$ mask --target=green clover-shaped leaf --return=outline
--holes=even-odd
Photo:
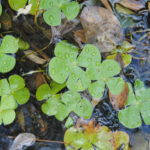
[[[89,90],[90,94],[95,98],[100,98],[104,95],[103,94],[105,87],[105,82],[101,81],[97,81],[93,83],[92,83],[88,90]]]
[[[7,81],[7,79],[1,79],[0,82],[0,96],[2,97],[1,100],[2,101],[4,97],[7,97],[5,96],[9,97],[9,96],[13,97],[18,104],[25,104],[28,100],[30,96],[29,91],[26,87],[25,89],[25,83],[23,78],[18,75],[13,75],[9,77]]]
[[[17,52],[18,48],[18,40],[12,36],[8,35],[4,37],[2,41],[2,43],[0,47],[0,72],[5,73],[11,71],[14,67],[16,63],[16,61],[14,57],[7,54],[13,54]]]
[[[93,109],[91,103],[85,99],[81,99],[81,98],[80,94],[75,92],[69,91],[67,93],[66,91],[63,95],[62,93],[62,100],[65,104],[67,108],[68,108],[70,112],[72,111],[76,113],[77,115],[86,119],[90,118],[92,114]]]
[[[1,16],[3,9],[2,10],[2,5],[0,3],[0,16]]]
[[[1,95],[0,102],[0,124],[4,123],[2,124],[6,125],[9,124],[13,122],[15,118],[15,111],[13,111],[17,108],[18,104],[25,104],[28,100],[30,96],[29,90],[25,87],[25,83],[23,78],[18,75],[13,75],[9,77],[7,81],[7,79],[1,79],[0,82],[0,97]]]
[[[28,42],[25,41],[20,38],[16,38],[18,39],[18,42],[19,50],[25,50],[29,49],[30,46]]]
[[[62,8],[62,11],[67,18],[68,20],[72,20],[73,19],[78,15],[80,8],[78,2],[72,1],[74,2],[65,3],[63,4],[61,8]]]
[[[11,8],[16,11],[21,8],[25,8],[24,7],[26,4],[28,0],[8,0],[8,2]]]
[[[1,96],[5,95],[10,94],[10,86],[7,80],[8,79],[1,79],[0,82],[0,96]]]
[[[116,78],[111,78],[107,81],[106,82],[107,85],[112,94],[117,95],[120,93],[121,93],[122,89],[123,91],[124,84],[124,80],[120,77]]]
[[[141,126],[142,121],[141,120],[139,107],[137,106],[129,106],[131,107],[127,107],[127,108],[120,111],[118,116],[121,123],[125,126],[129,128],[135,128]]]
[[[99,75],[102,80],[106,80],[110,78],[110,77],[114,77],[113,76],[118,74],[118,72],[119,74],[121,69],[118,63],[116,61],[112,60],[104,60],[101,65],[100,67],[101,71],[100,69],[100,74]]]
[[[4,95],[6,96],[2,96],[0,106],[0,110],[3,111],[1,110],[12,109],[16,109],[17,105],[17,104],[13,96],[11,95]]]
[[[70,0],[41,0],[40,3],[40,7],[38,8],[46,10],[43,15],[44,19],[47,24],[52,26],[56,26],[61,24],[61,13],[63,12],[65,16],[66,16],[68,20],[72,20],[73,19],[78,15],[80,7],[79,6],[78,2],[70,2]]]
[[[4,125],[7,125],[13,122],[15,118],[15,113],[14,109],[18,108],[17,107],[17,104],[13,96],[9,95],[5,95],[1,97],[0,104],[0,126],[3,122]]]
[[[51,116],[55,115],[55,116],[57,119],[62,121],[63,120],[68,116],[70,112],[74,112],[81,117],[88,118],[90,118],[92,114],[93,109],[91,103],[83,98],[82,100],[80,94],[75,92],[71,91],[66,92],[61,95],[52,92],[57,90],[53,90],[48,84],[43,84],[37,89],[36,96],[37,100],[48,100],[43,104],[42,105],[42,111],[49,116]],[[64,87],[65,85],[61,86]],[[55,85],[53,84],[52,84],[51,85]],[[54,87],[56,86],[52,86]],[[59,92],[58,90],[57,92]]]
[[[35,15],[38,10],[39,6],[39,1],[37,0],[28,0],[28,4],[32,4],[31,11],[30,9],[30,14]]]
[[[37,100],[42,101],[40,100],[48,99],[51,95],[51,90],[48,84],[43,84],[37,89],[36,94],[36,96]]]
[[[150,125],[150,91],[149,87],[147,90],[144,86],[144,83],[139,80],[136,80],[134,88],[135,90],[135,95],[131,86],[131,85],[128,84],[129,89],[129,93],[127,103],[127,108],[120,110],[118,116],[121,123],[125,126],[129,128],[134,128],[138,127],[142,125],[141,116],[146,125]]]
[[[51,7],[50,9],[45,12],[44,11],[43,17],[45,21],[48,25],[55,26],[59,25],[60,23],[61,25],[61,10],[60,12],[59,8],[55,7],[53,8]]]
[[[76,91],[82,91],[89,87],[90,83],[90,80],[88,74],[80,67],[84,67],[87,68],[92,66],[91,63],[84,63],[81,58],[85,56],[86,62],[88,58],[94,60],[93,65],[95,61],[96,64],[99,59],[100,62],[100,54],[98,54],[99,52],[97,48],[89,44],[82,50],[81,54],[77,57],[78,53],[78,49],[72,45],[67,43],[64,41],[62,41],[57,44],[55,48],[55,53],[56,57],[55,57],[50,61],[49,66],[49,73],[53,80],[59,83],[64,83],[66,80],[67,82],[66,84],[69,89]],[[96,54],[91,56],[91,52],[93,55],[93,53]],[[86,54],[88,48],[89,50],[88,54],[87,52]],[[98,56],[96,55],[97,53],[98,55]]]
[[[50,85],[46,84],[42,84],[37,90],[36,92],[36,96],[37,100],[41,101],[42,100],[47,100],[46,102],[42,104],[41,108],[44,113],[49,116],[51,116],[55,115],[55,116],[57,119],[62,121],[63,120],[67,117],[69,112],[68,112],[63,103],[61,103],[60,96],[61,95],[57,94],[59,91],[65,87],[65,84],[58,84],[54,82],[53,81]]]
[[[15,119],[16,115],[15,111],[11,109],[6,109],[8,110],[5,110],[1,112],[0,113],[0,124],[4,123],[2,124],[6,125],[11,124]]]
[[[99,98],[103,96],[103,93],[105,89],[105,85],[107,85],[109,89],[112,94],[117,95],[123,90],[124,86],[124,82],[122,78],[118,77],[113,77],[118,74],[119,74],[121,69],[119,65],[116,61],[112,60],[105,60],[101,63],[97,61],[94,62],[98,65],[92,65],[95,67],[90,66],[87,70],[87,74],[89,75],[92,80],[98,80],[94,82],[93,82],[88,89],[93,98]]]
[[[40,9],[44,9],[47,10],[52,7],[61,7],[63,3],[69,1],[67,0],[40,0]]]
[[[111,132],[108,127],[104,126],[95,127],[89,126],[89,129],[87,125],[87,128],[78,128],[72,127],[66,130],[64,137],[65,145],[66,149],[69,150],[73,149],[90,150],[115,150],[119,148],[123,143],[124,145],[124,150],[128,150],[129,146],[129,137],[125,132],[119,131],[115,132]]]
[[[56,95],[52,96],[43,104],[41,108],[42,108],[42,110],[46,115],[51,116],[56,115],[58,112],[59,111],[58,108],[60,104],[60,96],[58,95],[54,96]]]

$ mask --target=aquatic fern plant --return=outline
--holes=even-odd
[[[113,77],[118,74],[119,74],[121,69],[119,65],[116,61],[112,60],[106,60],[101,63],[101,57],[100,52],[94,45],[90,44],[86,45],[80,53],[79,49],[73,45],[68,43],[65,41],[60,41],[56,46],[54,51],[55,55],[49,63],[49,72],[50,76],[58,85],[55,87],[50,86],[52,85],[45,84],[41,85],[37,90],[36,95],[37,100],[47,100],[42,106],[42,111],[46,114],[50,116],[54,115],[58,120],[63,120],[72,112],[76,114],[76,115],[85,119],[89,119],[92,115],[93,107],[91,101],[81,96],[79,92],[84,92],[82,91],[88,90],[91,95],[93,99],[102,97],[106,85],[113,94],[119,94],[122,90],[124,86],[124,80],[119,77]],[[60,90],[66,86],[68,89],[68,91],[61,93]],[[66,84],[57,91],[57,86]]]

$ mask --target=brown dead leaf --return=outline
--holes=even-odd
[[[145,1],[143,0],[115,0],[115,3],[118,3],[127,8],[132,10],[137,11],[145,7]]]
[[[24,114],[22,110],[18,110],[20,111],[17,111],[17,119],[18,123],[23,131],[25,131],[25,118]]]
[[[46,60],[41,58],[37,56],[37,53],[31,50],[27,50],[23,52],[25,53],[25,54],[28,59],[36,63],[37,64],[43,64],[47,61]]]
[[[2,29],[6,30],[6,31],[11,29],[12,27],[12,21],[10,15],[8,13],[4,12],[0,18],[0,22],[2,27]]]
[[[93,44],[99,48],[101,52],[108,52],[112,51],[121,40],[122,42],[122,32],[121,28],[120,23],[116,17],[108,10],[102,7],[94,6],[87,6],[82,10],[80,18],[82,26],[85,31],[85,35],[87,43],[89,43]]]
[[[115,109],[119,109],[124,107],[125,106],[128,95],[129,90],[128,87],[127,83],[125,83],[123,91],[118,95],[115,95],[111,94],[110,90],[109,93],[109,98],[111,103]]]
[[[103,4],[105,7],[106,8],[112,12],[113,12],[111,7],[108,1],[109,0],[100,0]]]
[[[84,43],[86,42],[85,33],[85,31],[83,30],[78,30],[74,32],[74,36],[76,40]]]
[[[150,0],[148,3],[148,8],[150,11]]]
[[[42,84],[47,83],[47,82],[43,74],[44,73],[39,73],[41,72],[35,74],[35,87],[37,88]]]
[[[48,129],[48,124],[40,114],[38,110],[34,105],[30,105],[29,109],[30,115],[30,116],[35,123],[36,121],[36,125],[38,126],[39,131],[37,132],[42,133],[43,133],[47,131]]]

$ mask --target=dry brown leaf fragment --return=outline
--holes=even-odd
[[[125,106],[128,95],[129,90],[128,87],[127,83],[125,83],[124,86],[124,88],[122,92],[118,95],[113,95],[109,90],[109,98],[111,103],[115,109],[119,109],[124,107]]]
[[[31,50],[27,50],[23,52],[25,53],[25,54],[28,59],[36,63],[37,64],[43,64],[47,61],[46,60],[41,58],[37,56],[37,53]]]
[[[41,85],[45,83],[47,83],[45,76],[44,77],[43,73],[39,73],[41,72],[35,74],[35,83],[34,83],[36,88],[37,88]]]
[[[0,20],[0,22],[3,30],[7,30],[6,31],[11,29],[12,27],[12,23],[11,16],[6,12],[5,12],[1,15]]]
[[[85,35],[86,39],[87,42],[93,44],[99,48],[101,52],[109,52],[113,50],[119,42],[121,42],[123,37],[121,28],[120,23],[116,17],[115,15],[114,15],[108,10],[102,7],[94,6],[87,6],[82,10],[80,18],[82,26],[85,31]]]
[[[18,123],[23,131],[25,131],[25,118],[24,114],[22,110],[19,110],[17,113],[17,119]]]
[[[105,7],[106,8],[112,12],[113,12],[108,0],[100,0],[103,4]]]
[[[74,32],[74,36],[76,40],[80,40],[78,41],[85,43],[86,41],[85,35],[85,31],[83,30],[78,30]]]
[[[145,8],[145,1],[143,0],[115,0],[115,3],[118,3],[127,8],[132,10],[137,11],[141,9]]]
[[[150,0],[148,3],[148,8],[150,11]]]

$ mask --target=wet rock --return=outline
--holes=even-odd
[[[24,145],[25,146],[28,147],[34,144],[36,140],[36,136],[35,138],[34,134],[28,133],[20,133],[15,139],[12,144],[12,145],[9,150],[23,150]]]
[[[132,134],[131,138],[131,142],[132,150],[150,150],[150,134],[146,133],[144,133],[144,132],[140,130],[139,132]]]
[[[96,122],[103,126],[106,126],[113,130],[114,130],[118,129],[120,125],[119,122],[117,114],[117,111],[113,109],[112,105],[109,103],[105,101],[102,101],[96,108],[94,111],[93,116],[95,118]]]

